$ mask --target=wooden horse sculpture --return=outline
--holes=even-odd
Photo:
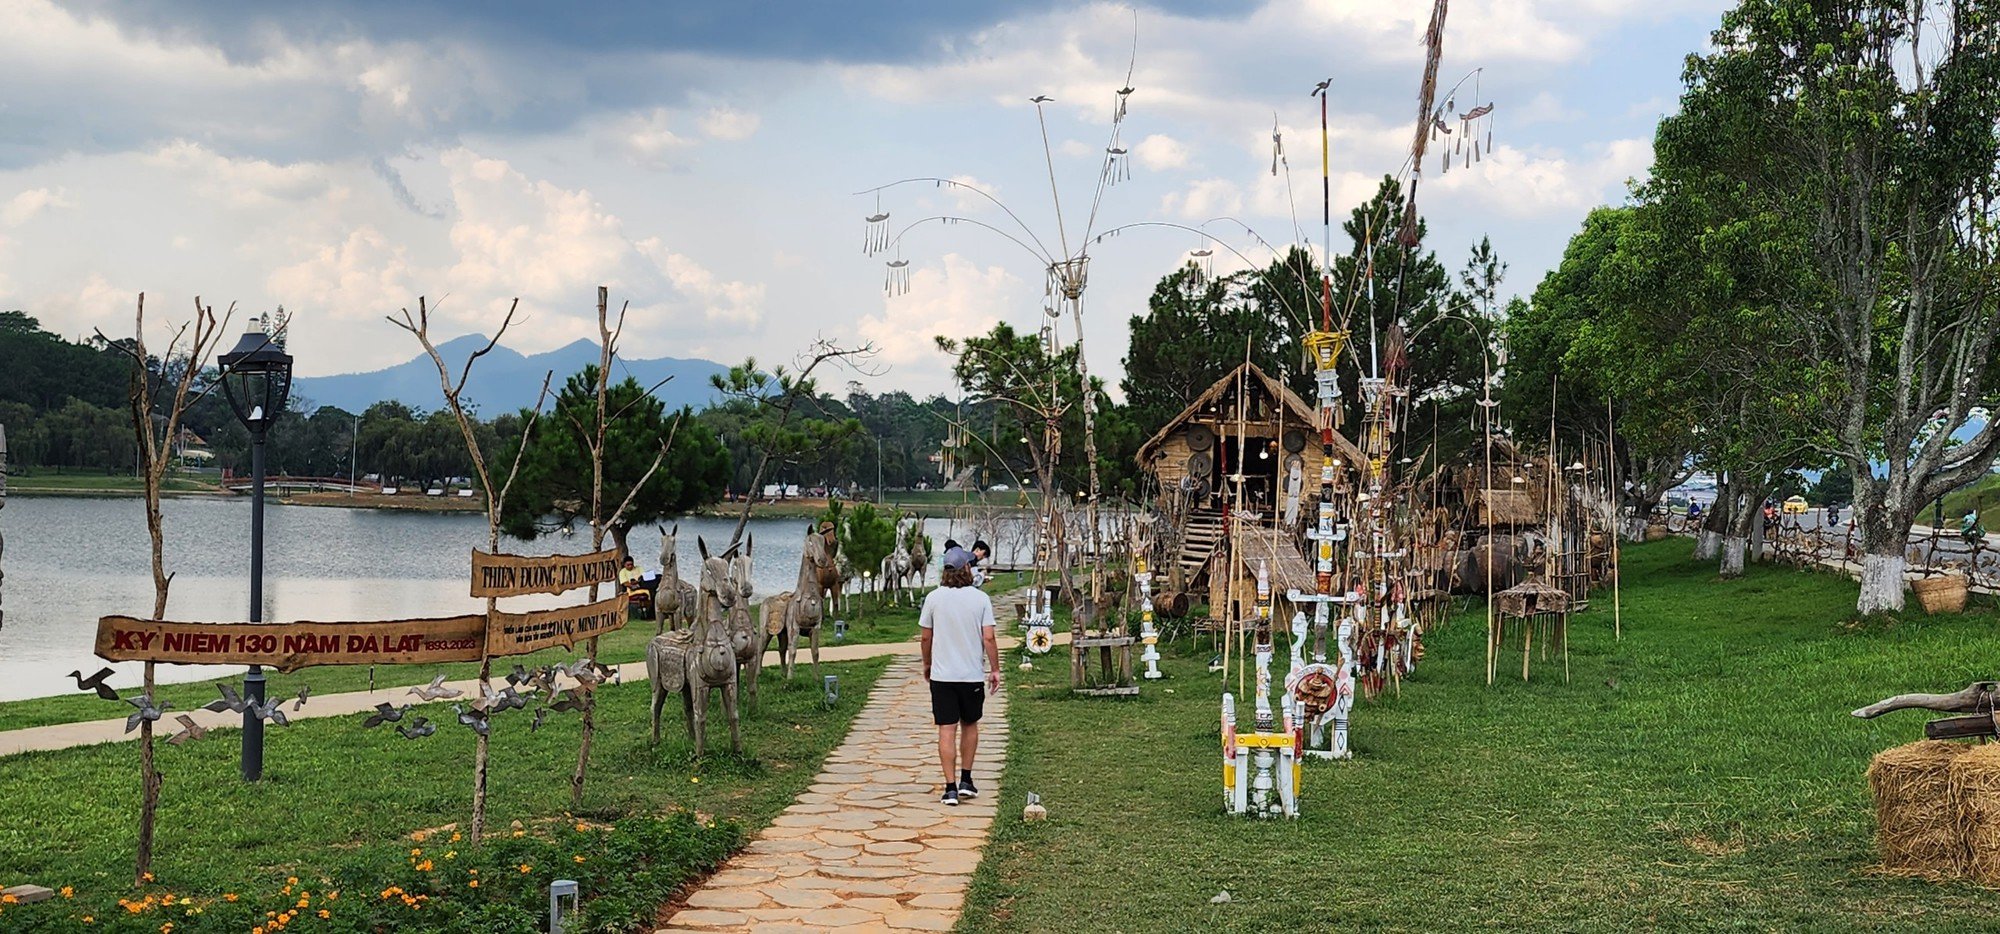
[[[770,640],[776,640],[785,678],[790,681],[794,671],[798,647],[802,640],[810,639],[812,660],[817,678],[819,662],[819,626],[824,617],[822,598],[818,589],[818,568],[831,558],[820,553],[827,547],[823,536],[809,529],[807,535],[795,590],[771,596],[764,604],[764,638],[759,641],[760,650]]]
[[[745,538],[741,552],[732,551],[728,558],[728,576],[723,589],[724,616],[735,661],[740,668],[739,679],[745,687],[748,701],[753,707],[757,704],[759,676],[763,661],[764,638],[750,606],[753,589],[751,577],[754,535]]]
[[[931,558],[931,540],[925,530],[925,518],[919,514],[908,529],[905,550],[908,554],[911,567],[917,578],[917,586],[920,592],[927,583],[927,571]]]
[[[814,561],[814,584],[821,597],[822,606],[833,612],[838,612],[845,581],[851,576],[851,572],[844,574],[835,527],[832,522],[821,522],[816,533],[809,528],[808,537],[822,539]]]
[[[878,582],[885,589],[892,603],[900,605],[906,593],[907,579],[917,571],[912,563],[908,542],[908,529],[899,527],[895,546],[880,562]]]
[[[705,542],[697,538],[704,561],[701,573],[701,604],[690,629],[656,635],[647,648],[647,661],[651,690],[652,742],[659,742],[662,707],[668,694],[680,692],[697,759],[705,754],[706,719],[711,690],[720,689],[729,726],[732,752],[740,752],[739,719],[737,709],[737,670],[720,595],[731,586],[729,561],[708,555]]]
[[[683,623],[690,624],[694,622],[699,598],[697,588],[679,575],[676,525],[670,530],[662,529],[662,548],[660,556],[661,580],[655,596],[657,624],[656,633],[678,628]]]

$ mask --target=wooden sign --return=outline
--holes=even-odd
[[[494,612],[489,634],[489,651],[495,657],[522,655],[552,647],[572,648],[575,643],[622,629],[628,620],[627,597],[622,593],[609,599],[579,606],[521,614]]]
[[[194,623],[138,619],[125,616],[101,617],[94,650],[99,657],[113,661],[147,661],[188,664],[258,664],[286,671],[321,665],[425,664],[479,660],[488,624],[483,614],[452,617],[370,622]]]
[[[507,554],[491,554],[475,549],[472,553],[471,597],[496,598],[539,593],[555,594],[594,584],[615,582],[621,562],[618,551],[614,548],[594,553],[578,555],[523,556]]]

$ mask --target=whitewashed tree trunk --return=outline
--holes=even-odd
[[[1748,540],[1741,536],[1732,535],[1724,538],[1721,548],[1719,573],[1722,578],[1740,578],[1744,572],[1746,552],[1748,548]]]
[[[1626,542],[1635,543],[1644,542],[1648,523],[1644,516],[1629,516],[1622,517],[1619,524],[1620,534]]]
[[[1900,612],[1904,607],[1904,579],[1906,556],[1898,549],[1891,554],[1863,554],[1860,592],[1857,608],[1863,615],[1884,612]]]
[[[1705,527],[1698,531],[1697,536],[1695,555],[1696,560],[1716,560],[1721,553],[1722,537],[1720,533]]]

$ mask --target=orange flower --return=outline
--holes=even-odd
[[[74,894],[74,889],[70,886],[63,886],[60,890],[61,897],[68,899],[73,898]]]
[[[426,859],[416,864],[414,868],[421,872],[430,872],[434,867],[433,861]]]
[[[295,876],[287,878],[287,884],[295,886],[300,883],[299,882],[298,878]]]
[[[155,881],[155,875],[149,871],[142,874],[141,879],[145,882],[151,882]]]
[[[338,890],[331,890],[325,893],[325,898],[330,901],[337,899],[339,894]]]
[[[587,859],[581,855],[574,855],[573,858],[574,862],[580,864],[584,863]]]
[[[81,918],[82,922],[86,924],[94,924],[95,922],[94,916],[90,915],[86,915]]]
[[[5,904],[10,905],[18,903],[18,897],[11,894],[0,894],[0,904]]]
[[[462,839],[462,835],[458,832],[453,832],[449,838],[450,842],[458,842]]]
[[[428,832],[424,831],[418,831],[411,834],[411,839],[415,842],[422,842],[428,838]]]
[[[317,913],[318,918],[324,919],[330,919],[330,911],[326,909],[320,909]]]
[[[171,934],[175,927],[172,922],[165,922],[160,929],[163,934]]]
[[[529,873],[532,869],[531,865],[523,863],[518,866],[519,871],[524,874]]]
[[[413,848],[410,852],[410,857],[417,857],[422,855],[422,850],[419,848]]]
[[[479,880],[473,879],[468,882],[468,887],[476,889],[479,885]]]
[[[231,892],[232,893],[225,893],[224,897],[225,901],[233,903],[239,900],[239,896],[235,893]]]

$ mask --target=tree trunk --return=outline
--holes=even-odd
[[[1734,535],[1724,537],[1721,548],[1719,573],[1721,577],[1727,579],[1740,578],[1744,572],[1746,554],[1748,543],[1745,537]]]
[[[1906,558],[1901,548],[1897,547],[1886,553],[1867,552],[1863,554],[1860,592],[1857,607],[1858,611],[1864,615],[1885,612],[1900,612],[1904,607],[1904,574]]]
[[[1698,532],[1695,553],[1694,557],[1698,560],[1715,560],[1720,556],[1722,545],[1722,535],[1705,524]]]
[[[630,530],[630,526],[622,522],[611,524],[610,531],[617,549],[621,557],[630,556],[631,552],[628,545],[628,537]]]

